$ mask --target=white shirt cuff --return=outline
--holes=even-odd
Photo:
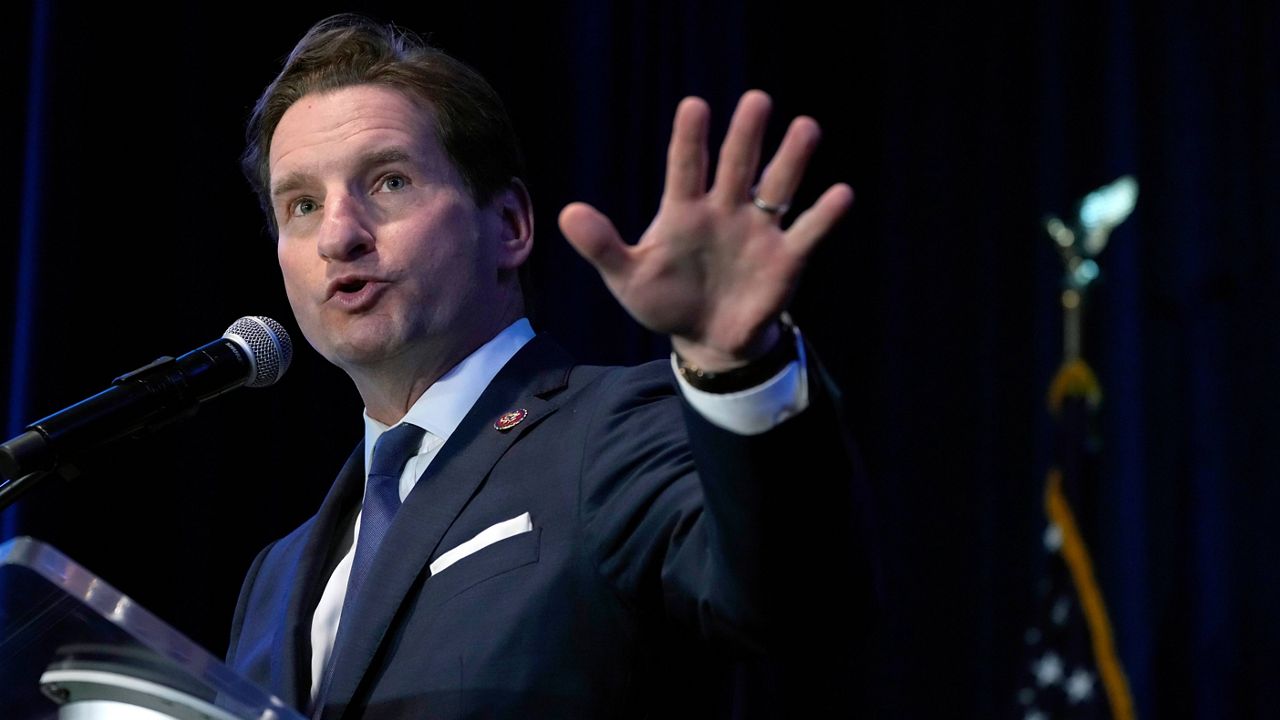
[[[740,435],[754,435],[764,433],[806,409],[809,403],[805,349],[798,329],[794,329],[794,341],[797,346],[797,358],[767,381],[753,388],[731,393],[709,393],[693,387],[677,371],[677,362],[674,352],[671,358],[672,368],[682,392],[690,405],[711,424]]]

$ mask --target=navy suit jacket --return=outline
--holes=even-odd
[[[831,401],[811,372],[812,407],[763,436],[743,437],[715,428],[684,404],[665,361],[631,368],[577,367],[555,343],[540,335],[528,344],[496,376],[403,503],[340,630],[320,718],[574,717],[578,718],[700,715],[723,698],[724,684],[704,679],[725,658],[783,657],[803,668],[815,643],[862,623],[858,602],[832,601],[832,586],[853,581],[855,597],[865,597],[870,577],[858,537],[851,452]],[[311,617],[363,492],[363,449],[357,446],[315,517],[259,554],[249,571],[235,612],[228,665],[302,710],[310,704]],[[432,576],[430,561],[489,527],[528,511],[534,530],[489,545]],[[495,428],[495,419],[516,408],[527,411],[525,420],[505,432]],[[688,693],[705,691],[719,699],[692,699]]]

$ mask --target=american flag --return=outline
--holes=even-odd
[[[1044,493],[1045,524],[1040,539],[1043,571],[1035,589],[1035,611],[1024,633],[1024,662],[1019,671],[1014,717],[1024,720],[1080,720],[1096,718],[1131,720],[1135,717],[1127,680],[1115,650],[1105,604],[1095,579],[1086,543],[1072,508],[1095,450],[1088,436],[1088,419],[1100,400],[1100,391],[1091,369],[1078,358],[1063,365],[1050,388],[1050,406],[1057,419],[1057,464],[1047,474]]]

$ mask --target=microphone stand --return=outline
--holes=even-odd
[[[195,415],[200,399],[187,389],[189,380],[173,357],[162,356],[149,364],[115,379],[107,389],[69,408],[80,412],[68,415],[65,410],[33,423],[21,434],[0,445],[0,477],[11,477],[9,481],[0,486],[0,511],[13,504],[37,483],[50,475],[58,474],[69,480],[80,474],[71,462],[79,452],[103,446],[126,436],[139,437]],[[112,416],[122,419],[111,425],[100,425],[101,419]],[[58,443],[73,449],[69,457],[58,451]]]

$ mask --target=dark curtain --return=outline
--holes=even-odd
[[[1280,384],[1278,185],[1272,169],[1280,165],[1280,7],[1273,3],[1083,2],[833,5],[814,2],[578,2],[461,4],[364,3],[365,12],[416,29],[481,70],[506,99],[527,151],[537,214],[536,322],[587,361],[635,362],[665,354],[667,342],[639,330],[557,232],[555,215],[571,199],[593,202],[636,238],[657,208],[672,110],[684,94],[710,100],[717,139],[740,92],[754,86],[771,91],[777,104],[771,144],[796,113],[817,117],[826,136],[796,204],[807,205],[832,181],[849,181],[859,194],[854,212],[815,254],[792,310],[839,382],[874,484],[875,539],[885,602],[865,705],[871,717],[1011,717],[1037,570],[1041,485],[1053,442],[1044,393],[1061,354],[1060,262],[1040,224],[1046,213],[1068,216],[1080,195],[1129,172],[1142,184],[1135,215],[1112,236],[1086,316],[1085,352],[1102,384],[1100,480],[1078,509],[1141,717],[1271,717],[1280,712],[1280,572],[1277,524]],[[0,368],[8,433],[101,389],[123,372],[210,341],[241,314],[269,314],[294,329],[264,225],[237,164],[248,107],[313,20],[348,7],[174,3],[132,8],[70,1],[15,5],[0,28],[0,53],[9,81],[0,155],[5,227],[0,244]],[[203,407],[192,421],[87,457],[76,481],[49,481],[22,500],[3,528],[52,543],[217,654],[222,653],[240,579],[257,550],[310,515],[360,432],[359,399],[343,375],[306,349],[279,387],[236,392]],[[810,469],[797,457],[797,492]]]

